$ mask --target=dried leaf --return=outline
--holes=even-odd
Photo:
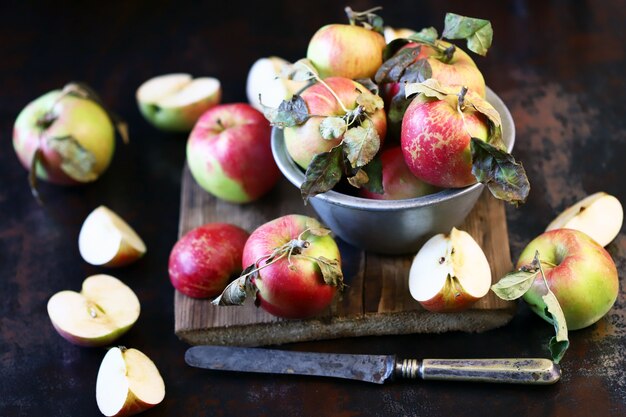
[[[47,145],[62,157],[61,168],[63,172],[73,179],[80,182],[90,182],[96,180],[98,176],[95,172],[96,158],[90,151],[86,149],[72,136],[65,136],[63,137],[51,137],[47,139]]]
[[[449,95],[456,95],[460,92],[458,87],[452,87],[440,84],[439,81],[433,78],[430,78],[422,82],[416,83],[410,83],[405,85],[405,95],[407,98],[413,95],[422,93],[428,97],[436,98],[442,100]]]
[[[313,235],[316,236],[321,237],[325,236],[330,235],[331,231],[332,230],[322,227],[313,227],[308,229],[308,233]]]
[[[437,30],[433,27],[427,27],[429,28],[424,28],[419,32],[413,34],[408,37],[409,40],[420,42],[428,44],[434,44],[438,38],[438,34]]]
[[[281,70],[280,75],[281,78],[287,79],[295,81],[308,81],[316,78],[318,74],[313,63],[308,59],[304,58],[299,60],[292,64],[284,66]]]
[[[411,41],[407,40],[409,39],[399,38],[394,40],[387,44],[383,51],[383,63],[391,58],[401,49]]]
[[[447,13],[445,17],[445,25],[442,37],[449,39],[466,39],[468,48],[472,51],[480,55],[485,56],[492,43],[493,31],[491,23],[487,20],[467,17],[452,13]]]
[[[345,132],[347,128],[347,124],[345,120],[341,117],[330,116],[323,119],[319,126],[320,133],[322,138],[330,140],[340,138]]]
[[[346,152],[346,156],[352,167],[357,168],[362,167],[371,161],[377,153],[380,147],[380,139],[376,130],[370,121],[366,120],[361,126],[353,127],[347,130],[343,138],[343,142]]]
[[[354,11],[349,7],[345,7],[345,12],[351,24],[361,25],[367,29],[372,30],[381,34],[383,33],[384,22],[382,18],[374,13],[372,12],[377,11],[382,9],[382,7],[377,7],[367,10],[363,12],[358,12]]]
[[[300,187],[303,200],[306,203],[310,197],[330,190],[340,181],[342,174],[343,144],[335,147],[328,152],[321,153],[314,156],[305,173],[305,181]]]
[[[491,286],[492,291],[500,298],[504,300],[514,300],[520,298],[529,290],[533,283],[539,272],[538,270],[530,271],[518,270],[507,274],[503,277],[495,284]]]
[[[352,176],[348,178],[348,182],[353,186],[357,188],[360,188],[369,182],[369,178],[367,174],[363,169],[359,168],[354,176]]]
[[[336,286],[343,288],[343,274],[341,268],[340,262],[336,259],[330,259],[320,256],[321,257],[315,258],[322,274],[325,283],[329,285]]]
[[[405,85],[400,83],[400,87],[396,95],[392,97],[389,106],[387,113],[388,120],[392,123],[401,123],[407,108],[410,104],[412,100],[407,98],[405,92]]]
[[[383,63],[376,73],[374,78],[375,82],[379,84],[384,83],[399,82],[404,74],[405,70],[416,61],[420,53],[421,46],[416,46],[414,47],[409,47],[402,49],[392,57],[383,62]]]
[[[477,94],[473,94],[465,97],[465,103],[473,108],[480,113],[484,115],[496,126],[501,126],[502,124],[501,117],[498,111],[488,102]]]
[[[213,305],[225,306],[242,305],[249,296],[256,296],[257,289],[253,282],[258,276],[258,269],[255,263],[245,268],[240,277],[236,279],[229,284],[227,286],[219,296],[212,301]]]
[[[555,329],[556,335],[552,337],[549,343],[549,348],[552,358],[555,363],[559,363],[569,346],[568,331],[565,317],[561,307],[556,297],[549,287],[542,268],[539,264],[539,271],[544,282],[546,291],[546,293],[541,297],[546,306],[544,313],[547,317],[551,319]],[[536,252],[535,258],[538,259],[540,253]]]
[[[297,126],[306,122],[310,117],[306,103],[299,95],[294,95],[290,100],[283,100],[277,109],[266,106],[261,102],[261,98],[259,94],[259,100],[263,110],[265,117],[269,120],[271,124],[280,128]]]
[[[516,206],[526,201],[530,190],[530,185],[524,169],[521,163],[516,162],[512,155],[482,140],[475,138],[471,138],[470,148],[472,159],[472,173],[478,181],[486,185],[494,196],[499,199],[509,202]]]
[[[383,99],[379,96],[374,94],[368,93],[362,93],[357,96],[356,101],[357,104],[363,107],[366,113],[372,114],[378,110],[384,108],[384,103]]]
[[[427,59],[419,59],[407,67],[401,77],[399,82],[402,84],[418,82],[423,82],[428,79],[432,77],[432,69]]]
[[[37,189],[37,177],[36,173],[38,165],[41,161],[43,154],[40,148],[38,147],[35,152],[31,161],[29,173],[28,178],[30,189],[33,196],[39,204],[42,204],[42,201],[40,197],[39,193]]]
[[[379,93],[379,89],[378,85],[373,82],[370,78],[363,78],[359,79],[354,80],[366,88],[373,94],[378,95]]]
[[[380,194],[384,193],[383,185],[382,168],[382,162],[378,153],[368,164],[363,167],[363,169],[368,176],[368,182],[361,186],[372,193]]]

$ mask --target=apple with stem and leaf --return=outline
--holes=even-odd
[[[192,175],[198,184],[209,193],[223,200],[234,203],[247,203],[258,199],[268,192],[276,183],[280,177],[280,172],[272,156],[270,143],[271,127],[261,112],[244,103],[234,103],[215,106],[202,115],[194,127],[188,139],[186,148],[187,162]]]
[[[29,181],[33,194],[37,197],[37,178],[57,184],[72,185],[93,182],[103,174],[111,162],[115,148],[115,134],[116,128],[124,140],[128,142],[127,125],[108,110],[97,94],[89,87],[82,83],[70,83],[60,90],[54,90],[29,103],[18,115],[13,130],[13,147],[23,166],[30,172]]]
[[[190,74],[176,73],[153,77],[141,85],[136,92],[136,98],[140,111],[147,121],[157,128],[168,132],[189,132],[202,114],[210,108],[220,103],[222,91],[220,82],[216,78],[208,77],[192,78]]]
[[[193,229],[180,238],[171,251],[169,259],[168,270],[171,283],[180,292],[190,297],[197,298],[207,298],[216,296],[222,292],[233,276],[238,276],[242,270],[242,256],[244,247],[249,235],[246,231],[234,225],[223,223],[209,223]]]
[[[87,278],[83,283],[80,293],[73,291],[61,291],[52,296],[48,302],[47,307],[48,314],[54,327],[61,336],[73,344],[89,347],[104,346],[108,345],[128,331],[138,319],[140,312],[140,304],[134,292],[117,278],[108,275],[98,274]]]
[[[288,100],[295,94],[304,88],[307,83],[303,81],[292,80],[281,77],[282,72],[289,68],[292,64],[284,59],[274,56],[261,58],[254,62],[248,73],[246,87],[246,92],[249,104],[258,110],[263,111],[262,103],[270,107],[278,107],[283,100]]]
[[[364,81],[365,85],[346,78],[334,77],[323,79],[313,70],[309,61],[303,60],[294,63],[291,73],[286,73],[285,77],[318,81],[298,95],[294,95],[289,101],[283,101],[278,108],[264,107],[264,114],[275,127],[284,129],[285,146],[290,157],[301,167],[306,170],[305,180],[300,189],[305,202],[309,197],[330,190],[345,176],[352,185],[358,188],[365,187],[372,191],[382,193],[380,166],[379,160],[375,157],[383,143],[386,132],[386,118],[382,99],[376,93],[378,88],[370,81]]]
[[[330,24],[322,27],[314,34],[309,43],[306,56],[312,63],[322,78],[333,77],[342,77],[351,79],[372,78],[383,62],[382,56],[386,43],[383,34],[382,19],[373,12],[381,8],[376,8],[362,12],[356,12],[347,6],[346,11],[350,24]]]
[[[217,305],[242,305],[247,297],[255,297],[257,306],[276,316],[287,318],[306,318],[320,314],[331,304],[337,292],[343,285],[343,275],[341,269],[341,258],[336,242],[330,235],[330,230],[326,229],[315,218],[292,214],[275,219],[262,225],[253,232],[246,243],[243,253],[243,262],[244,270],[241,276],[231,283],[213,303]]]
[[[402,122],[401,145],[406,164],[414,175],[427,183],[444,188],[460,188],[480,182],[486,185],[495,197],[516,204],[522,203],[526,200],[530,187],[523,166],[507,153],[502,137],[502,125],[499,113],[490,104],[477,94],[468,90],[464,87],[459,88],[440,85],[436,79],[429,79],[421,83],[407,84],[406,89],[407,96],[417,94],[407,109]]]
[[[97,375],[96,386],[96,402],[101,413],[108,417],[123,417],[137,414],[155,406],[163,401],[165,394],[165,384],[154,362],[147,356],[137,349],[121,347],[113,347],[108,350],[102,361]]]
[[[432,27],[425,28],[420,31],[392,40],[384,50],[384,62],[375,74],[375,80],[381,87],[382,95],[385,100],[391,133],[395,138],[399,133],[400,125],[405,111],[410,102],[406,97],[404,87],[406,83],[420,82],[430,78],[436,79],[440,84],[460,87],[464,86],[484,98],[486,89],[484,77],[470,56],[460,48],[442,39],[466,39],[469,50],[482,56],[486,55],[492,41],[493,33],[490,21],[446,13],[443,32],[440,38],[436,29]]]
[[[409,287],[412,297],[420,303],[425,309],[435,312],[454,312],[469,308],[473,304],[488,293],[491,285],[491,271],[489,263],[482,249],[474,239],[467,232],[453,228],[449,234],[438,234],[429,239],[422,247],[414,258],[409,274]]]
[[[79,251],[83,259],[90,264],[97,266],[118,267],[127,265],[136,261],[146,253],[146,245],[136,232],[117,214],[105,206],[99,206],[88,215],[81,228],[78,240]]]

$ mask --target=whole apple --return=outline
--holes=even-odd
[[[270,190],[279,179],[280,173],[272,156],[270,144],[271,127],[261,112],[247,104],[237,103],[215,106],[202,115],[189,136],[186,149],[188,165],[194,178],[201,187],[218,198],[235,203],[245,203],[258,199]]]
[[[356,101],[360,94],[373,95],[369,90],[357,82],[347,78],[337,77],[332,77],[324,80],[325,84],[317,83],[307,88],[300,96],[305,101],[309,114],[319,116],[337,116],[341,117],[346,114],[340,104],[327,87],[333,90],[343,105],[349,110],[354,110],[358,105]],[[325,117],[311,117],[303,124],[298,126],[284,128],[284,135],[287,151],[293,160],[301,167],[306,169],[315,155],[329,150],[341,143],[343,136],[333,139],[325,139],[321,136],[320,125]],[[371,117],[371,122],[376,130],[381,141],[385,139],[386,129],[386,118],[384,109],[378,109]]]
[[[486,117],[469,106],[464,107],[461,115],[457,109],[459,99],[455,96],[448,96],[444,99],[440,100],[421,94],[415,97],[407,109],[403,119],[401,133],[401,145],[406,164],[411,172],[420,179],[435,186],[445,188],[458,188],[470,185],[478,182],[472,172],[472,161],[470,149],[471,137],[486,140],[489,134],[489,123]],[[466,96],[471,98],[474,93],[469,91]]]
[[[113,123],[103,108],[92,100],[67,94],[61,90],[54,90],[38,98],[30,103],[21,111],[16,120],[13,131],[13,146],[22,164],[27,170],[31,169],[33,159],[39,149],[39,160],[35,167],[37,178],[58,184],[71,185],[94,181],[107,169],[113,156],[115,147],[115,133]]]
[[[264,224],[254,231],[246,243],[243,253],[243,266],[247,267],[256,263],[260,268],[257,277],[253,282],[257,289],[257,302],[260,307],[274,315],[287,318],[306,318],[320,313],[330,305],[337,290],[337,286],[326,284],[317,262],[311,258],[323,257],[327,259],[340,261],[340,254],[336,243],[330,235],[319,236],[305,231],[324,227],[318,221],[310,217],[295,214],[281,217]],[[267,257],[276,249],[295,240],[303,240],[308,242],[298,255],[284,256],[273,263],[267,261]]]
[[[180,292],[190,297],[197,298],[207,298],[215,296],[221,293],[233,276],[241,272],[242,253],[249,234],[244,230],[234,225],[222,223],[209,223],[191,230],[176,243],[170,254],[168,271],[172,285]]]
[[[587,235],[579,231],[571,229],[557,229],[544,233],[529,243],[522,253],[517,263],[518,268],[531,264],[537,250],[549,288],[556,297],[563,311],[568,329],[573,330],[584,328],[596,322],[608,312],[616,301],[619,288],[617,269],[611,257],[606,250]],[[550,323],[545,313],[546,306],[541,296],[545,293],[545,284],[540,273],[523,297],[533,311]]]
[[[343,77],[351,79],[366,78],[372,78],[382,63],[383,50],[386,45],[384,36],[374,31],[360,26],[343,24],[330,24],[319,29],[310,40],[307,52],[307,58],[312,62],[322,78],[331,77]]]
[[[364,188],[359,189],[360,196],[366,198],[384,200],[395,200],[415,198],[436,192],[437,188],[422,181],[413,175],[406,165],[400,146],[396,146],[387,149],[380,155],[382,166],[382,180],[384,193],[380,194],[374,193]]]

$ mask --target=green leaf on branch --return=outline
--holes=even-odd
[[[530,185],[522,164],[517,162],[512,155],[480,139],[475,138],[471,138],[470,148],[472,159],[472,173],[478,181],[486,185],[495,197],[513,204],[517,205],[526,201],[530,190]]]
[[[438,35],[437,30],[433,27],[427,27],[429,28],[424,28],[420,31],[413,34],[408,37],[409,40],[414,41],[420,42],[428,44],[433,44],[437,41]]]
[[[96,180],[98,176],[95,171],[95,167],[97,162],[95,156],[90,151],[85,148],[72,136],[64,136],[62,137],[51,137],[47,139],[47,145],[62,157],[61,168],[63,172],[73,179],[80,182],[90,182]]]
[[[468,48],[472,51],[480,55],[485,56],[492,43],[493,35],[493,31],[491,23],[487,20],[468,17],[452,13],[447,13],[445,17],[445,25],[442,37],[449,39],[466,39]]]
[[[530,271],[518,270],[507,274],[503,277],[495,284],[491,286],[492,291],[501,299],[511,301],[520,298],[529,290],[538,274],[538,270]]]
[[[447,96],[452,95],[456,96],[459,92],[459,88],[440,84],[439,81],[433,78],[429,78],[421,82],[410,83],[405,86],[405,95],[407,98],[415,94],[423,94],[429,97],[436,98],[443,101]]]
[[[411,104],[412,99],[406,98],[405,89],[405,85],[400,83],[400,87],[396,95],[393,96],[390,102],[389,107],[387,114],[388,120],[392,123],[401,123],[407,108]]]
[[[314,156],[307,169],[305,175],[305,180],[301,187],[301,194],[305,204],[310,197],[330,190],[340,181],[343,171],[343,144],[333,148],[328,152],[321,153]]]
[[[379,88],[377,84],[373,82],[370,78],[362,78],[354,80],[369,90],[372,94],[377,95],[379,94]]]
[[[392,40],[390,43],[389,42],[383,50],[383,63],[391,58],[401,49],[411,41],[407,40],[409,39],[400,38]]]
[[[337,139],[341,137],[345,132],[347,128],[347,122],[341,117],[337,117],[332,116],[324,118],[319,126],[320,134],[323,138],[328,140]]]
[[[368,114],[372,114],[378,110],[384,108],[384,103],[383,99],[379,96],[374,94],[366,93],[360,93],[356,99],[356,103],[361,106]]]
[[[315,259],[322,274],[324,281],[327,285],[336,286],[343,288],[343,275],[339,261],[336,259],[330,259],[320,256]]]
[[[382,9],[382,7],[376,7],[362,12],[358,12],[354,11],[349,7],[345,7],[345,12],[348,18],[351,25],[359,25],[364,27],[369,30],[372,30],[381,34],[383,34],[383,30],[384,22],[382,18],[374,13],[372,12],[377,11]]]
[[[408,67],[415,62],[420,53],[421,46],[417,46],[413,47],[409,47],[402,49],[396,54],[384,62],[378,70],[374,77],[375,82],[379,84],[383,83],[400,82],[401,79]]]
[[[362,168],[368,176],[369,180],[368,182],[361,186],[372,193],[380,194],[384,193],[383,185],[382,166],[382,162],[378,153],[369,163]]]
[[[363,167],[371,161],[377,153],[380,147],[380,139],[376,130],[371,121],[367,120],[360,126],[354,127],[347,130],[343,138],[343,144],[345,148],[346,156],[352,167],[357,168]]]
[[[291,99],[282,101],[278,108],[274,108],[266,106],[260,101],[265,117],[269,120],[271,124],[280,128],[297,126],[306,122],[310,116],[306,103],[299,95],[294,95]],[[259,101],[261,98],[259,95]]]
[[[546,306],[544,313],[550,319],[554,326],[556,334],[549,342],[549,348],[553,361],[558,364],[564,355],[569,346],[568,331],[565,317],[561,307],[555,295],[551,290],[546,279],[541,265],[539,265],[539,271],[544,282],[546,291],[542,298]],[[535,258],[538,259],[540,253],[536,252]]]

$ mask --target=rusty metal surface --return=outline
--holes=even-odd
[[[244,101],[246,72],[256,58],[273,54],[293,60],[303,57],[309,37],[324,23],[343,20],[342,5],[335,2],[193,2],[2,2],[0,10],[0,280],[0,416],[99,416],[95,400],[95,378],[105,350],[74,347],[58,336],[47,318],[46,301],[60,289],[78,289],[85,276],[105,271],[85,264],[78,255],[77,238],[82,219],[95,207],[104,203],[127,219],[145,240],[149,251],[138,264],[111,272],[133,287],[142,303],[142,317],[118,343],[140,349],[154,359],[166,382],[166,399],[145,416],[388,416],[447,415],[626,416],[626,235],[623,231],[608,248],[618,267],[621,291],[615,306],[596,326],[570,333],[571,347],[561,364],[563,373],[560,383],[545,387],[499,386],[407,381],[379,386],[349,381],[273,375],[210,374],[184,365],[185,345],[173,336],[173,291],[167,277],[167,256],[176,239],[181,172],[184,159],[184,135],[168,135],[155,131],[141,118],[133,98],[138,85],[153,75],[178,71],[218,77],[223,82],[225,102]],[[440,26],[446,11],[489,18],[494,24],[495,42],[487,58],[475,58],[490,87],[507,103],[517,126],[516,157],[524,161],[533,189],[525,206],[507,209],[513,259],[562,209],[589,193],[604,189],[626,203],[626,104],[624,68],[626,64],[626,3],[622,0],[599,2],[584,1],[416,2],[406,0],[385,4],[385,20],[401,27]],[[26,174],[13,153],[10,137],[13,121],[22,107],[41,94],[72,80],[86,81],[102,94],[103,100],[130,122],[131,144],[119,147],[109,171],[97,182],[87,187],[62,188],[43,184],[40,191],[47,205],[39,207],[28,191]],[[506,327],[481,334],[458,333],[360,338],[298,344],[282,347],[289,350],[427,357],[543,357],[552,329],[521,304],[517,317]],[[360,1],[350,4],[355,10],[375,6],[376,2]]]

